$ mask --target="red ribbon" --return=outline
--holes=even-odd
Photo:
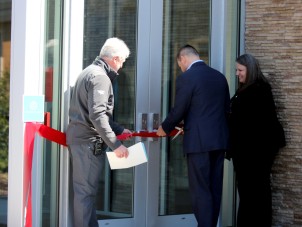
[[[42,124],[36,124],[38,127],[38,132],[40,135],[41,136],[46,139],[57,143],[64,146],[67,146],[66,141],[66,134],[64,133]],[[157,136],[156,132],[140,131],[142,132],[126,133],[117,136],[117,137],[120,140],[124,140],[128,139],[132,137],[160,137],[158,136]],[[174,136],[179,132],[176,129],[172,131],[168,136]],[[29,124],[31,123],[26,123]]]
[[[143,137],[145,138],[150,137],[148,138],[153,137],[151,138],[161,137],[156,134],[156,132],[140,131],[142,132],[136,132],[128,134],[125,133],[117,136],[118,139],[120,140],[124,140],[128,139],[132,137]],[[167,136],[171,137],[169,136],[175,136],[179,131],[175,129],[176,130],[174,130]]]
[[[24,191],[23,193],[24,203],[25,227],[32,227],[32,199],[31,201],[32,195],[32,163],[34,146],[34,142],[36,133],[39,133],[39,135],[51,141],[58,143],[58,144],[66,146],[66,135],[59,131],[39,123],[28,122],[25,126],[24,143],[24,182],[23,180]]]
[[[29,122],[25,124],[24,147],[24,180],[23,182],[24,190],[23,194],[24,202],[25,227],[32,227],[32,203],[31,199],[32,195],[32,178],[31,180],[32,162],[34,145],[34,141],[36,133],[39,133],[40,136],[46,139],[57,143],[64,146],[67,146],[66,141],[66,134],[45,125],[38,123]],[[155,132],[151,132],[144,131],[140,132],[136,132],[127,134],[123,134],[116,136],[120,140],[124,140],[128,139],[132,137],[158,137]],[[175,136],[179,131],[175,129],[167,136]]]

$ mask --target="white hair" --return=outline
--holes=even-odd
[[[126,59],[129,57],[130,53],[130,51],[128,47],[123,40],[115,37],[113,38],[108,38],[101,49],[100,54],[99,54],[101,58],[104,57],[112,58],[112,57],[116,56]]]

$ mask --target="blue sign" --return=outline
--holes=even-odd
[[[44,95],[30,96],[24,95],[23,98],[23,122],[44,122]]]

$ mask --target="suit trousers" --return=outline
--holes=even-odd
[[[223,170],[225,150],[217,150],[213,151],[187,154],[188,173],[189,179],[189,187],[192,201],[193,211],[198,223],[198,227],[216,227],[218,221],[220,210],[222,194],[223,176]]]
[[[95,202],[96,197],[98,189],[98,184],[100,179],[104,164],[104,154],[96,156],[93,153],[94,147],[94,143],[89,143],[85,144],[69,145],[69,150],[71,154],[72,166],[72,171],[73,187],[74,197],[73,202],[74,210],[74,227],[99,227],[96,215]]]

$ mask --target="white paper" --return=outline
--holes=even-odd
[[[132,146],[128,147],[129,155],[127,158],[117,158],[114,152],[106,152],[109,163],[111,169],[121,169],[133,167],[141,164],[147,162],[147,156],[144,144],[141,142],[139,142]]]

